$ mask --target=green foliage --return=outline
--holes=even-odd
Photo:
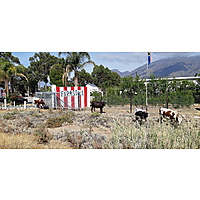
[[[93,78],[94,84],[104,90],[110,87],[117,86],[119,86],[121,78],[116,72],[113,72],[106,67],[106,68],[102,65],[98,66],[97,64],[93,69],[93,70],[92,74],[91,74]]]
[[[188,90],[184,90],[186,91],[181,91],[175,92],[170,94],[170,102],[175,108],[184,107],[184,106],[189,107],[193,104],[194,104],[194,101],[193,92]]]
[[[50,72],[50,80],[51,84],[53,84],[57,86],[58,87],[62,87],[64,86],[62,81],[62,77],[64,73],[65,72],[62,64],[55,64],[51,67]]]
[[[139,77],[140,76],[131,77],[133,76],[129,76],[127,77],[123,77],[121,83],[120,87],[122,91],[122,94],[128,97],[130,101],[130,113],[132,113],[132,106],[133,104],[138,105],[144,104],[144,100],[145,88],[144,81],[140,80]]]
[[[92,118],[96,118],[102,115],[100,114],[102,113],[96,112],[92,112],[94,113],[91,113],[89,117]]]
[[[134,95],[133,100],[134,101],[132,101],[135,106],[137,106],[141,105],[145,106],[146,102],[146,94],[144,93],[139,93],[136,95]]]
[[[30,64],[30,65],[27,69],[27,76],[29,80],[29,86],[32,93],[33,93],[36,91],[38,91],[37,84],[40,81],[44,81],[46,84],[48,81],[48,77],[50,73],[50,69],[54,64],[58,64],[63,62],[64,61],[52,55],[48,52],[38,52],[40,53],[35,53],[34,56],[29,58]]]
[[[121,95],[120,90],[120,88],[119,87],[115,87],[113,88],[109,88],[106,90],[106,94],[103,96],[103,100],[106,101],[108,106],[115,105],[124,105],[129,103],[129,99],[126,97]]]
[[[188,107],[192,105],[195,101],[198,101],[198,95],[197,97],[198,91],[198,85],[195,85],[193,81],[183,80],[179,81],[174,79],[174,80],[161,79],[155,80],[152,76],[152,78],[148,85],[148,102],[150,105],[167,104],[165,105],[171,104],[175,107],[184,107],[184,106]]]
[[[74,72],[75,77],[74,80],[74,85],[76,86],[80,85],[78,83],[78,74],[77,74],[79,69],[83,68],[84,66],[88,64],[92,64],[95,65],[95,63],[94,62],[90,60],[90,56],[89,53],[85,52],[59,52],[59,56],[61,55],[65,55],[66,57],[65,62],[66,60],[66,65],[67,65],[70,67],[68,68],[69,72],[75,71]]]
[[[93,81],[93,79],[91,75],[89,74],[91,73],[87,73],[85,69],[81,69],[83,70],[77,72],[77,76],[79,81],[79,85],[82,86],[86,86],[86,84],[94,82]]]
[[[94,98],[91,100],[96,101],[102,101],[102,94],[98,92],[94,92],[90,95]]]
[[[24,75],[26,71],[26,69],[23,65],[19,65],[18,58],[15,57],[10,54],[8,54],[12,57],[10,58],[6,56],[4,57],[3,58],[2,53],[5,54],[3,51],[0,55],[0,81],[3,81],[4,83],[7,96],[9,96],[9,82],[11,85],[11,89],[13,93],[14,91],[14,84],[16,87],[16,84],[20,82],[21,78],[19,77],[22,77],[26,79],[26,81],[28,81],[27,77]],[[7,53],[9,53],[8,51]]]
[[[19,58],[14,56],[13,56],[11,52],[0,52],[0,58],[4,59],[6,61],[12,62],[16,64],[20,64]]]
[[[55,117],[49,118],[46,122],[46,126],[49,128],[53,128],[63,126],[61,125],[65,122],[69,123],[73,123],[73,120],[70,118],[74,115],[72,113],[69,113],[65,114],[59,117]]]

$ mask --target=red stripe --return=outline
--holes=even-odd
[[[68,101],[67,97],[64,97],[64,108],[68,108]],[[64,91],[67,91],[67,87],[64,87]]]
[[[79,94],[78,99],[78,107],[81,108],[81,96]],[[78,86],[78,90],[81,90],[81,88],[82,87]]]
[[[75,100],[74,96],[71,96],[71,107],[74,108],[75,106]],[[74,87],[71,87],[71,90],[74,90]]]
[[[84,107],[87,107],[87,87],[84,87]]]
[[[57,100],[57,107],[60,107],[61,106],[60,103],[60,87],[56,87],[56,92],[59,92],[59,93],[56,94]]]

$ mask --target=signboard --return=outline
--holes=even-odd
[[[75,109],[86,107],[90,107],[90,92],[88,87],[56,87],[54,84],[52,87],[52,92],[55,92],[56,94],[56,100],[54,99],[51,101],[56,101],[57,106],[55,107],[72,108],[77,108]],[[55,105],[55,104],[56,103],[52,104]]]

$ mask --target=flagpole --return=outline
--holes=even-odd
[[[147,62],[146,75],[146,111],[148,111],[148,97],[147,84],[148,68],[148,54],[147,57]]]

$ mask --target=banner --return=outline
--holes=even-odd
[[[69,108],[73,108],[77,109],[86,107],[90,107],[90,92],[88,87],[56,87],[54,84],[52,87],[52,92],[56,92],[56,102],[57,106],[55,107]],[[54,103],[55,105],[55,102]]]

